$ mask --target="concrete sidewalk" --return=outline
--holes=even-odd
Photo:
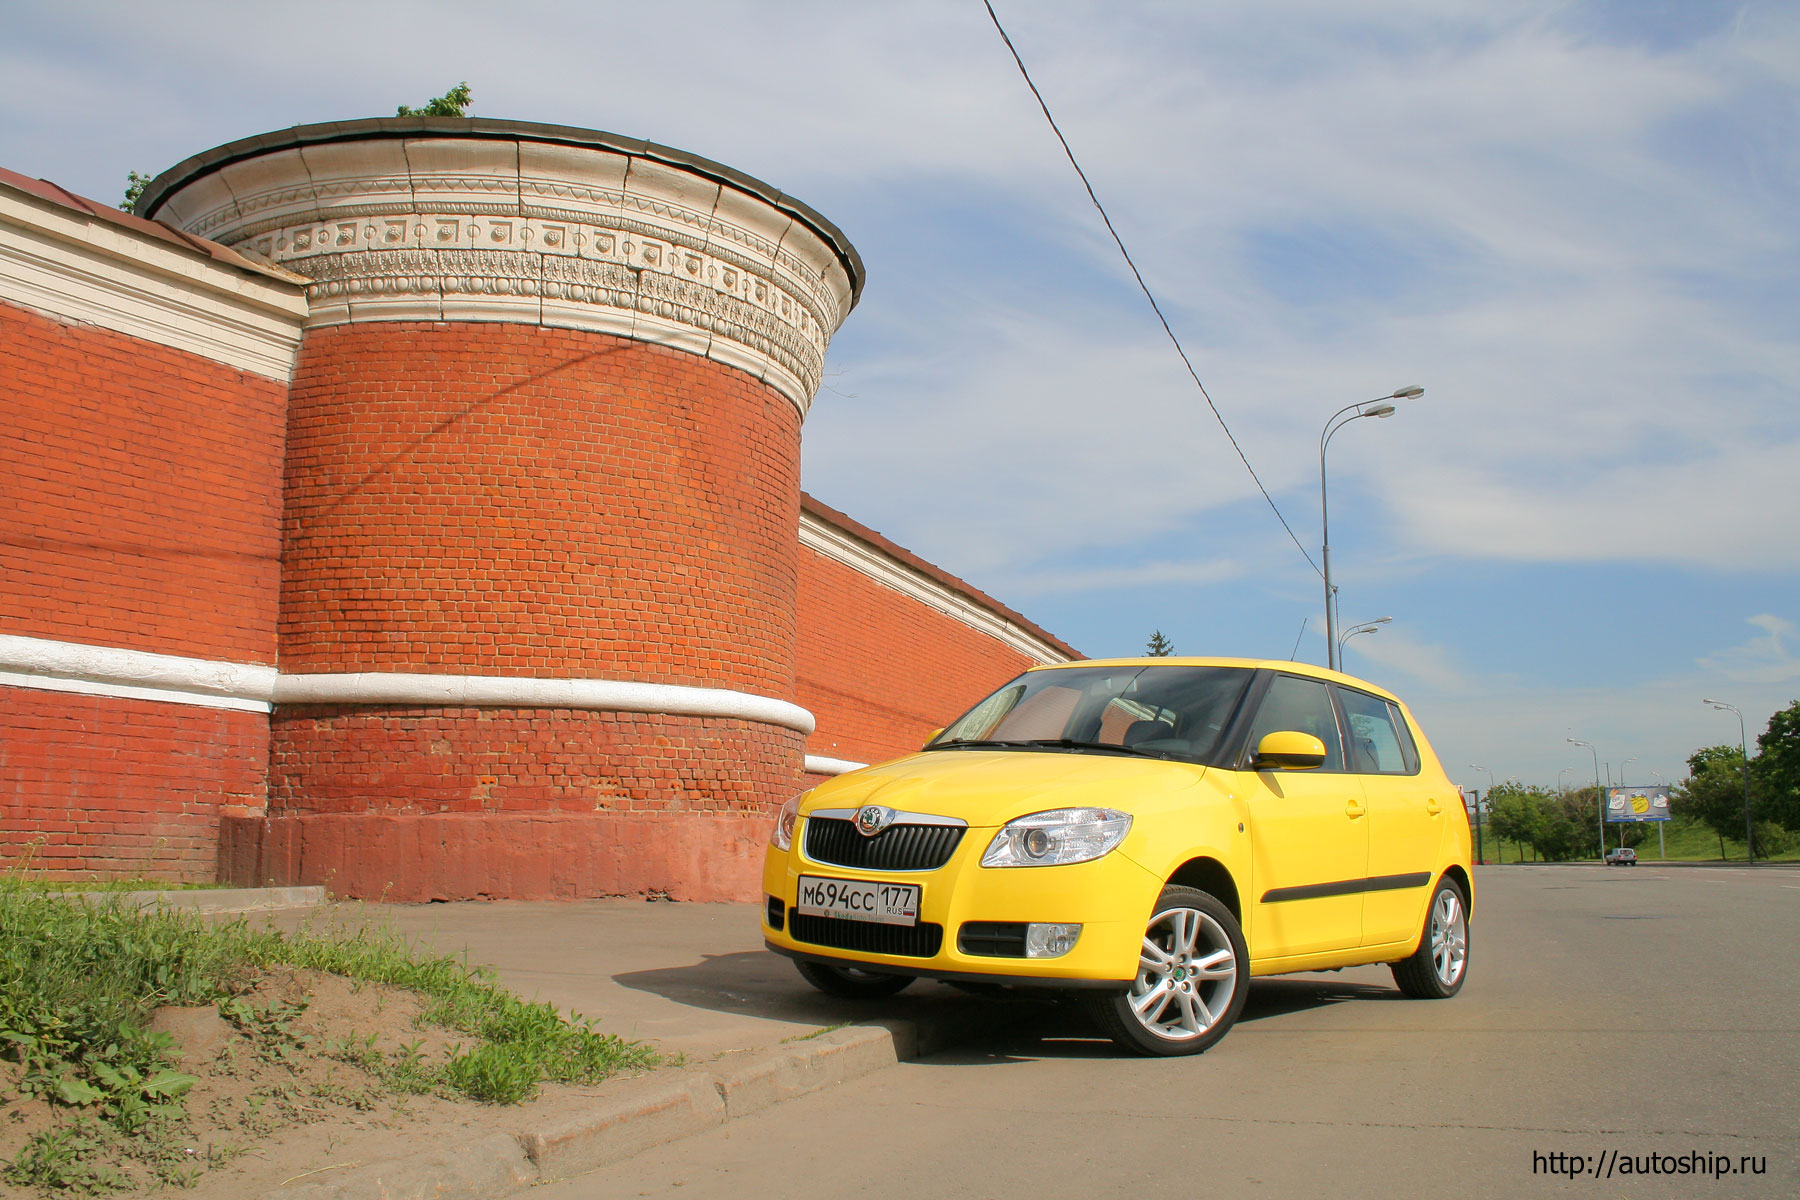
[[[921,980],[899,996],[863,1003],[824,996],[802,980],[791,961],[763,949],[758,905],[750,904],[693,904],[622,899],[560,902],[492,901],[413,905],[342,903],[274,915],[275,924],[290,930],[307,924],[386,927],[433,950],[493,968],[505,984],[525,999],[547,1001],[562,1010],[596,1020],[600,1031],[654,1042],[662,1051],[703,1061],[721,1054],[769,1049],[860,1016],[935,1024],[982,1007],[946,985]]]
[[[422,1146],[408,1158],[365,1163],[268,1194],[269,1200],[398,1200],[401,1196],[495,1200],[541,1183],[573,1177],[767,1107],[933,1051],[1010,1019],[1018,1006],[983,1002],[936,982],[918,981],[902,995],[861,1002],[823,996],[802,980],[791,962],[762,948],[758,906],[634,901],[476,902],[412,905],[349,903],[269,914],[284,929],[340,927],[390,929],[422,947],[494,969],[502,982],[520,995],[593,1020],[601,1032],[645,1040],[682,1063],[636,1078],[609,1081],[576,1108],[528,1106],[506,1130],[483,1138]]]

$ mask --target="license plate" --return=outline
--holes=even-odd
[[[920,886],[838,879],[803,875],[799,879],[796,911],[804,914],[868,922],[910,926],[918,925]]]

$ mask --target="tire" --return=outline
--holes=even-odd
[[[823,992],[837,997],[853,999],[871,999],[893,995],[907,988],[914,980],[912,976],[887,974],[863,970],[859,968],[809,961],[797,961],[796,965],[801,975],[813,986]]]
[[[1417,999],[1446,999],[1458,994],[1467,976],[1469,940],[1466,896],[1455,881],[1447,877],[1439,880],[1428,909],[1418,949],[1406,959],[1389,964],[1396,984],[1405,995]]]
[[[1147,1056],[1176,1056],[1202,1053],[1223,1038],[1243,1010],[1249,982],[1249,956],[1239,923],[1226,906],[1211,894],[1173,885],[1162,892],[1147,923],[1137,978],[1126,992],[1083,993],[1084,1002],[1098,1027],[1123,1049]]]

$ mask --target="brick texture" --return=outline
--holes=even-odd
[[[217,836],[221,812],[262,808],[268,745],[267,717],[262,714],[0,686],[0,863],[53,873],[109,876],[145,873],[191,881],[213,880],[217,864]]]
[[[593,677],[725,687],[784,697],[792,691],[799,423],[793,404],[741,372],[687,354],[600,334],[504,324],[373,323],[313,329],[303,341],[290,407],[280,638],[283,671],[411,671]]]
[[[284,391],[280,384],[196,356],[92,327],[65,324],[12,306],[0,306],[0,573],[0,632],[194,657],[266,664],[275,663]]]
[[[1033,664],[1027,656],[810,548],[800,547],[796,702],[814,713],[819,726],[805,744],[809,753],[854,761],[880,762],[919,748],[928,733],[956,718],[980,699]]]

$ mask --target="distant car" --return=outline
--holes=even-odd
[[[1081,992],[1101,1028],[1127,1049],[1154,1056],[1199,1053],[1222,1037],[1242,1010],[1250,976],[1387,962],[1407,996],[1453,997],[1466,979],[1471,850],[1466,810],[1416,723],[1393,695],[1350,677],[1287,661],[1155,658],[1075,663],[1034,669],[998,690],[912,756],[836,777],[784,806],[765,860],[765,939],[770,948],[795,959],[808,982],[839,997],[891,995],[921,976],[964,985],[1033,985]]]
[[[1607,852],[1605,858],[1606,865],[1618,865],[1633,866],[1637,865],[1637,856],[1634,849],[1622,847],[1612,849]]]

